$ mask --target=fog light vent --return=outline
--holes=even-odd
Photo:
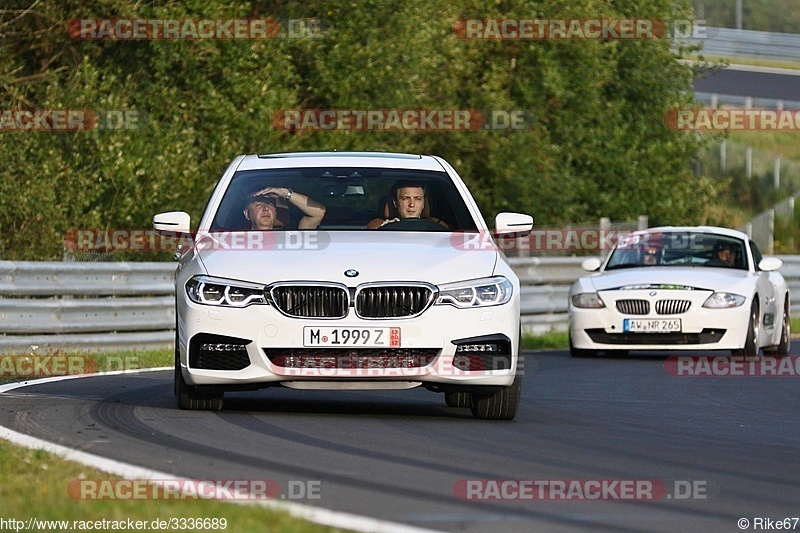
[[[213,370],[242,370],[251,364],[246,347],[251,341],[237,338],[218,335],[200,334],[192,339],[190,343],[189,365],[191,368]]]
[[[511,369],[511,341],[505,335],[489,335],[491,336],[475,337],[453,341],[456,346],[456,351],[453,361],[453,367],[463,371],[478,371],[507,370]]]

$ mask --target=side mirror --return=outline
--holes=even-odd
[[[496,216],[495,223],[495,234],[500,235],[509,235],[524,236],[530,233],[534,224],[534,220],[532,216],[520,213],[502,212]]]
[[[600,267],[602,263],[600,259],[592,257],[593,258],[588,258],[584,260],[581,264],[581,268],[586,271],[591,272],[597,271]]]
[[[758,264],[759,269],[763,271],[775,271],[779,269],[783,266],[782,260],[776,257],[764,257]]]
[[[164,232],[176,234],[186,234],[190,233],[190,218],[189,214],[184,212],[175,211],[158,214],[153,217],[153,226],[156,232],[160,233]]]

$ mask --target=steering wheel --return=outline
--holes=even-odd
[[[389,222],[377,228],[378,230],[399,231],[447,231],[447,228],[436,222],[423,218],[405,218],[395,222]]]

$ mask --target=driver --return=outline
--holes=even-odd
[[[710,263],[721,265],[725,264],[732,267],[736,265],[737,254],[737,250],[731,243],[723,241],[715,243],[714,250],[716,254],[716,259],[712,260]]]
[[[423,217],[427,193],[424,184],[417,182],[403,182],[397,185],[395,196],[391,199],[398,216],[385,219],[377,218],[369,222],[368,229],[375,229],[391,223],[399,222],[406,219],[422,219],[441,224],[444,228],[449,226],[440,219],[433,217]]]

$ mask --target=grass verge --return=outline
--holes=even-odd
[[[70,481],[79,479],[98,480],[114,480],[118,477],[73,461],[68,461],[41,450],[32,450],[0,439],[0,515],[5,519],[21,520],[17,527],[27,528],[29,519],[67,522],[60,524],[54,523],[34,525],[33,530],[67,531],[80,529],[113,530],[112,520],[126,527],[128,519],[151,524],[153,520],[190,519],[225,519],[226,527],[189,529],[180,526],[193,524],[177,522],[177,528],[160,528],[169,531],[182,531],[303,532],[314,533],[340,531],[296,518],[283,511],[274,510],[254,505],[238,505],[230,502],[201,500],[74,500],[68,491]],[[37,354],[38,359],[65,360],[65,368],[69,368],[69,361],[78,361],[99,371],[127,370],[168,366],[173,365],[173,352],[169,350],[153,351],[133,351],[95,354],[71,353]],[[4,375],[1,379],[6,382],[47,377],[43,375]],[[32,368],[28,365],[19,366],[18,362],[28,355],[6,356],[3,361],[12,361],[11,367]],[[57,367],[40,365],[41,369],[52,369]],[[110,521],[103,525],[102,520]],[[93,522],[89,528],[87,522]]]
[[[762,130],[758,131],[732,131],[728,134],[731,141],[743,146],[748,146],[766,153],[779,155],[784,159],[800,162],[800,131],[771,131]]]
[[[106,473],[75,462],[63,460],[47,452],[20,447],[0,440],[0,509],[5,520],[13,519],[25,522],[25,530],[29,519],[44,521],[59,521],[63,523],[41,523],[31,529],[41,531],[67,531],[80,529],[113,530],[112,521],[117,521],[125,530],[128,520],[152,524],[153,520],[190,519],[218,519],[217,528],[182,528],[179,521],[176,528],[160,528],[166,531],[183,531],[302,532],[314,533],[340,531],[295,518],[284,512],[251,505],[238,505],[221,501],[195,500],[162,501],[158,500],[73,500],[68,492],[69,481],[78,479],[99,480],[119,479]],[[93,522],[92,527],[86,527],[86,522]],[[221,528],[223,518],[227,527]],[[143,530],[154,530],[157,528],[147,527]],[[84,527],[79,527],[82,520]]]
[[[522,342],[521,343],[523,349],[566,349],[569,347],[569,337],[567,332],[551,332],[541,335],[523,334]]]
[[[173,366],[173,350],[158,350],[144,351],[132,350],[128,351],[101,353],[89,353],[77,351],[38,352],[30,354],[14,354],[0,356],[0,383],[26,380],[65,375],[115,371],[134,370],[144,368]]]
[[[800,70],[800,62],[787,61],[739,57],[729,57],[725,58],[707,55],[703,55],[704,62],[711,63],[727,63],[733,66],[739,65],[760,67],[773,68],[781,68],[795,70]],[[681,59],[692,60],[699,60],[699,54],[687,54]]]

